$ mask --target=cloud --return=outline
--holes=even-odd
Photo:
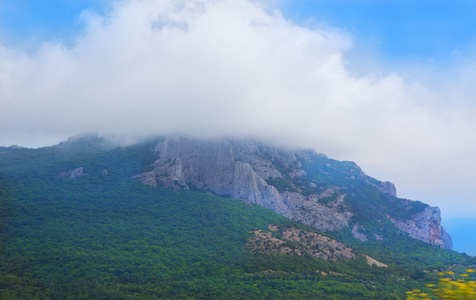
[[[84,25],[84,31],[69,48],[59,42],[45,42],[33,55],[0,46],[0,141],[13,137],[47,135],[65,137],[81,131],[98,131],[104,134],[138,135],[180,133],[201,136],[229,135],[263,137],[302,146],[313,147],[338,159],[355,160],[373,175],[384,175],[404,186],[404,190],[418,194],[418,186],[424,186],[428,192],[436,182],[441,188],[447,172],[469,176],[471,171],[465,161],[475,161],[474,106],[469,100],[456,105],[445,102],[445,97],[457,96],[449,90],[435,91],[420,83],[410,82],[398,74],[376,75],[354,75],[345,54],[353,47],[352,37],[338,30],[301,27],[284,18],[278,11],[271,11],[258,2],[202,0],[177,1],[167,0],[131,0],[118,2],[106,16],[84,11],[80,18]],[[441,193],[449,192],[454,181],[448,180]],[[461,164],[460,172],[451,171],[455,163]],[[461,87],[459,97],[470,95]],[[464,76],[470,81],[472,72],[467,71]],[[437,166],[442,170],[431,170]]]

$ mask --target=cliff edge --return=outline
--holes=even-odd
[[[397,198],[395,186],[389,182],[382,182],[368,176],[353,162],[340,162],[329,158],[312,150],[279,148],[251,140],[218,139],[214,140],[200,140],[181,137],[167,137],[154,148],[158,159],[152,164],[153,170],[137,175],[143,183],[153,186],[160,185],[168,188],[197,190],[216,195],[240,199],[266,207],[286,217],[323,231],[332,231],[348,227],[353,217],[358,220],[371,218],[380,219],[388,217],[401,230],[408,233],[412,237],[443,248],[451,249],[451,239],[441,225],[440,210],[421,203]]]

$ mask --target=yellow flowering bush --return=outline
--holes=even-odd
[[[452,271],[444,273],[439,273],[437,274],[444,277],[439,280],[438,285],[430,284],[426,286],[432,288],[434,295],[430,295],[419,290],[414,290],[406,292],[408,295],[407,300],[424,299],[442,299],[476,299],[476,281],[471,277],[476,271],[472,269],[468,269],[465,273],[458,276]]]

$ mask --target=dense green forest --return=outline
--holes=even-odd
[[[151,149],[158,141],[153,140],[127,147],[115,147],[100,139],[83,139],[77,141],[39,149],[0,148],[0,298],[7,299],[314,299],[404,299],[408,290],[427,290],[426,285],[437,280],[436,271],[469,266],[475,263],[474,258],[452,251],[440,249],[409,238],[390,224],[366,222],[366,228],[372,232],[380,232],[388,238],[383,240],[371,239],[365,242],[355,239],[349,229],[329,235],[353,248],[356,253],[366,254],[388,265],[388,269],[368,265],[362,255],[352,259],[325,260],[306,255],[286,254],[282,255],[251,252],[247,246],[252,230],[270,231],[268,225],[275,225],[282,229],[294,227],[316,232],[257,205],[192,191],[166,189],[142,185],[134,176],[145,171],[155,158]],[[71,180],[70,171],[80,167],[84,169],[84,175]]]

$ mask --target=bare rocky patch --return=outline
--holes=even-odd
[[[378,267],[383,267],[388,268],[388,265],[382,263],[366,255],[363,256],[366,258],[368,266],[369,265],[370,266],[374,265]]]
[[[340,258],[345,259],[351,259],[357,257],[351,248],[347,247],[341,243],[330,238],[313,232],[305,231],[296,228],[292,228],[281,231],[277,226],[269,225],[270,231],[266,231],[260,230],[251,232],[252,234],[247,245],[251,252],[260,252],[270,254],[288,254],[301,255],[306,254],[317,258],[321,258],[325,260],[335,260]]]

